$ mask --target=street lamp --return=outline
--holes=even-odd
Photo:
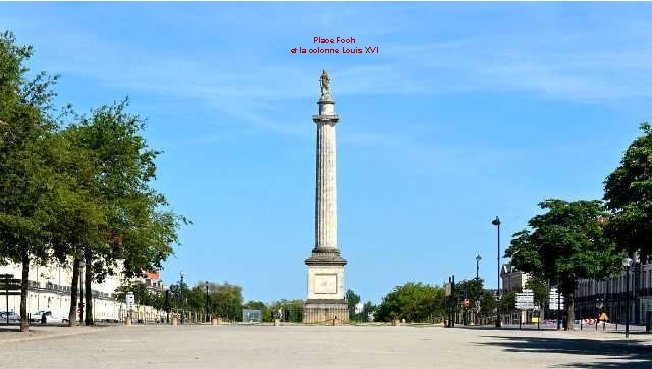
[[[626,294],[626,338],[629,338],[629,333],[630,317],[631,309],[630,302],[631,304],[630,293],[630,271],[633,261],[630,257],[625,257],[622,261],[622,265],[626,268],[627,272],[626,285],[627,283]]]
[[[209,282],[207,281],[205,282],[206,294],[206,322],[209,322]]]
[[[478,254],[475,259],[476,259],[476,280],[479,280],[479,261],[482,260],[482,257]]]
[[[479,275],[479,261],[483,258],[478,254],[475,259],[476,259],[476,282],[478,285],[477,293],[479,294],[475,297],[476,312],[475,313],[475,324],[478,324],[478,317],[480,310],[480,299],[481,289]]]
[[[497,215],[496,218],[492,221],[492,225],[497,226],[497,279],[496,302],[497,300],[496,309],[496,317],[495,326],[500,329],[501,325],[501,321],[498,301],[500,300],[500,227],[501,221]]]
[[[183,285],[184,273],[182,272],[180,272],[180,279],[179,294],[181,306],[181,324],[184,324],[184,317],[185,313],[184,310],[184,306],[183,301],[184,303],[183,296]]]
[[[85,261],[84,260],[80,260],[79,265],[79,284],[80,288],[79,311],[79,315],[80,325],[84,326],[84,304],[83,300],[84,296],[83,281],[84,269],[86,265]]]

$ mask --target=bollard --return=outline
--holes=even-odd
[[[124,321],[124,325],[127,326],[131,326],[132,324],[132,322],[130,318],[128,317],[126,317]]]
[[[171,322],[172,326],[177,326],[178,324],[178,318],[176,317],[172,317],[172,318]]]
[[[392,319],[392,326],[398,326],[400,325],[399,320],[400,319]]]
[[[275,320],[274,318],[274,326],[280,326],[280,319],[276,318]]]
[[[218,325],[218,321],[217,318],[212,318],[211,323],[212,326],[216,326]]]

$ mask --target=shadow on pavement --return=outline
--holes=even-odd
[[[491,342],[484,342],[479,345],[483,345],[501,347],[510,352],[523,352],[532,354],[532,360],[536,363],[536,353],[550,353],[579,355],[602,356],[599,362],[591,363],[572,363],[555,366],[563,368],[606,368],[617,369],[652,368],[652,346],[641,344],[639,340],[619,341],[602,341],[590,339],[576,338],[526,337],[482,336],[495,340]]]

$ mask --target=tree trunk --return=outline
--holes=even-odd
[[[92,267],[92,259],[90,255],[86,255],[85,281],[85,325],[94,325],[93,316],[93,308],[92,301],[93,303],[92,290],[92,278],[93,274]]]
[[[78,289],[79,269],[79,264],[80,260],[76,258],[73,260],[72,273],[72,277],[70,299],[70,306],[68,320],[69,318],[68,326],[70,327],[74,326],[77,318],[76,316],[77,304]]]
[[[568,292],[565,296],[564,306],[565,312],[566,321],[564,327],[565,330],[572,330],[574,327],[575,314],[575,310],[574,292]]]
[[[575,296],[574,291],[569,293],[568,300],[568,305],[569,309],[568,314],[568,320],[569,324],[568,325],[568,329],[572,329],[574,328],[575,316]]]
[[[29,332],[29,326],[27,308],[27,301],[29,286],[29,255],[25,253],[21,258],[22,267],[21,278],[20,313],[20,332]]]

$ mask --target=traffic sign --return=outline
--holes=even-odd
[[[529,310],[534,309],[534,295],[532,290],[523,290],[523,292],[521,293],[517,293],[516,296],[516,308],[522,310]]]
[[[525,302],[516,302],[516,306],[515,304],[516,309],[523,310],[530,310],[535,308],[533,307],[535,307],[533,303]]]
[[[126,301],[125,302],[127,306],[128,309],[132,309],[134,305],[134,296],[133,292],[127,292],[125,298]]]

